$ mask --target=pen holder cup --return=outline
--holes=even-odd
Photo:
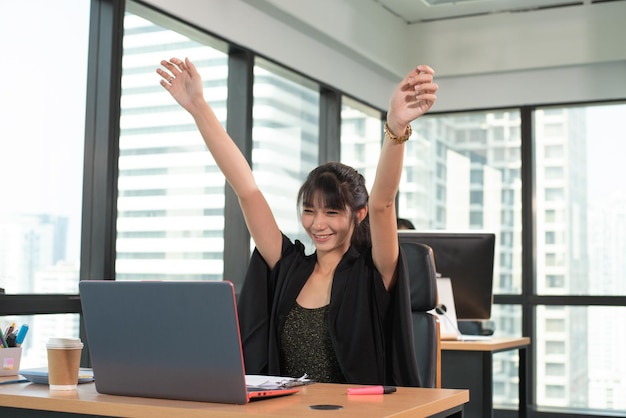
[[[6,376],[17,375],[19,370],[22,351],[22,347],[15,347],[11,348],[0,348],[0,376]]]

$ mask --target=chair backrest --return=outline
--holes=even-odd
[[[434,257],[432,249],[426,245],[415,242],[411,242],[401,237],[400,243],[409,275],[415,353],[421,382],[424,387],[436,388],[441,387],[441,356],[439,326],[438,318],[428,312],[436,307],[437,301],[436,276]]]

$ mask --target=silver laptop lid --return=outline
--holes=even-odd
[[[247,402],[244,366],[238,324],[234,289],[232,283],[226,281],[218,282],[199,281],[193,282],[81,281],[79,287],[90,355],[97,392],[120,395],[243,404]]]

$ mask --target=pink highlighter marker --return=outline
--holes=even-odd
[[[365,387],[347,388],[347,395],[367,395],[388,394],[396,392],[396,387],[390,386],[363,386]]]

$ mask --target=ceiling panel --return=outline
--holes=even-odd
[[[588,7],[598,1],[590,0],[371,0],[409,23],[416,23],[429,21],[465,17],[488,14],[518,12],[528,12],[547,8],[564,7]]]

